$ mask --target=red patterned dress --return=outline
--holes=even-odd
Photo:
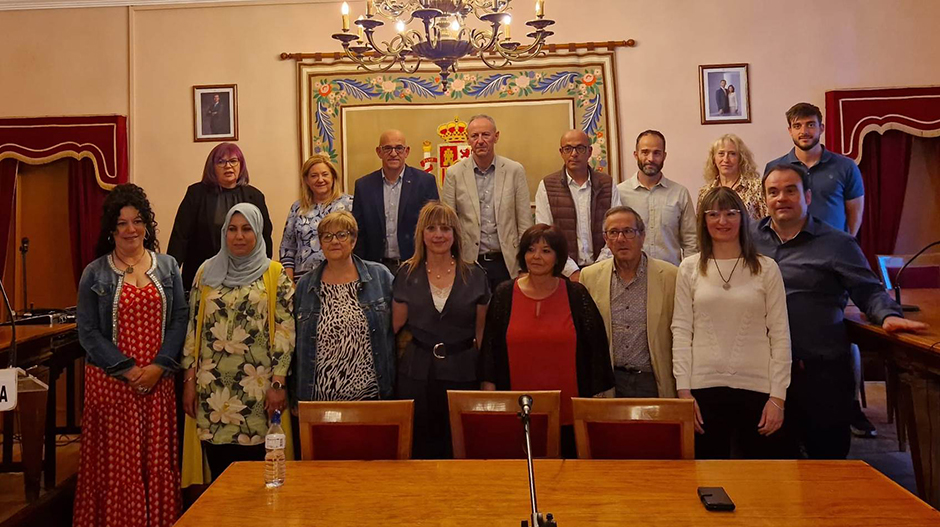
[[[176,404],[172,377],[163,377],[148,394],[139,395],[128,384],[108,375],[98,367],[87,365],[85,371],[85,394],[80,465],[74,508],[73,527],[148,527],[171,526],[178,517],[181,506],[177,443]],[[163,308],[161,295],[154,284],[141,288],[125,283],[119,296],[117,344],[120,351],[135,360],[139,367],[149,365],[157,355],[162,343]]]

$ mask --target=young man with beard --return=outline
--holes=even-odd
[[[808,213],[837,229],[846,232],[853,237],[857,235],[862,221],[864,205],[864,187],[859,168],[851,159],[828,150],[819,142],[824,129],[820,108],[808,103],[798,103],[787,111],[786,116],[790,135],[795,146],[789,153],[768,163],[765,168],[765,176],[770,168],[782,164],[790,164],[798,166],[808,171],[812,187],[813,197]],[[857,399],[854,404],[852,423],[852,432],[859,437],[875,437],[877,433],[875,428],[863,413]],[[858,386],[861,381],[861,360],[858,346],[852,345],[852,368]]]
[[[637,138],[634,155],[639,170],[633,177],[621,183],[617,187],[622,205],[627,206],[638,212],[646,225],[648,235],[642,249],[648,256],[678,265],[683,258],[698,252],[694,209],[688,189],[664,176],[662,170],[666,156],[664,134],[655,130],[645,130]]]

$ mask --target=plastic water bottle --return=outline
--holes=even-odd
[[[286,439],[285,434],[281,426],[281,415],[280,411],[276,411],[271,419],[271,423],[265,438],[266,455],[265,456],[265,484],[267,488],[273,488],[280,487],[285,482],[286,468],[286,462],[285,451]]]

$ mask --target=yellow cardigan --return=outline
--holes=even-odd
[[[191,485],[202,485],[211,483],[212,479],[208,464],[203,455],[202,445],[197,433],[196,420],[186,415],[185,420],[183,438],[183,453],[181,479],[181,487],[185,488]],[[277,291],[277,281],[282,269],[282,264],[272,261],[268,269],[263,276],[265,283],[265,288],[268,293],[269,311],[270,341],[273,346],[275,331],[275,321],[273,315],[275,311],[276,294],[269,294]],[[195,336],[194,353],[198,353],[200,347],[199,343],[202,333],[206,299],[209,289],[206,285],[199,288],[200,298]],[[288,413],[282,417],[282,427],[286,436],[285,455],[288,460],[294,460],[291,423],[291,417]],[[200,283],[200,276],[196,275],[196,283]],[[190,294],[197,294],[195,287]],[[199,361],[198,357],[195,363],[198,368]]]
[[[677,273],[677,267],[668,262],[648,257],[647,278],[647,326],[648,342],[652,367],[660,397],[674,399],[677,395],[672,360],[672,334],[671,330]],[[613,344],[611,326],[610,285],[614,264],[614,259],[606,259],[582,269],[579,280],[589,291],[603,318],[611,348],[611,360],[613,360]]]

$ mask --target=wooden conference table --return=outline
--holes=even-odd
[[[648,526],[811,526],[815,527],[857,525],[893,527],[940,526],[940,513],[862,461],[678,461],[536,460],[535,466],[540,512],[552,512],[560,527],[641,525]],[[231,465],[181,518],[177,526],[233,525],[322,526],[338,527],[356,525],[399,526],[518,526],[530,513],[525,460],[449,460],[445,461],[402,461],[288,462],[285,486],[269,490],[263,486],[263,462],[244,462]],[[723,486],[738,508],[730,513],[705,511],[697,495],[698,486]]]
[[[855,306],[846,309],[846,320],[852,341],[857,343],[861,349],[874,351],[885,359],[889,370],[889,383],[897,385],[898,419],[908,434],[918,491],[922,498],[935,507],[940,507],[940,289],[904,289],[902,293],[902,302],[919,306],[921,311],[904,313],[906,318],[928,323],[930,327],[927,331],[919,333],[900,333],[890,336],[879,326],[871,325]]]

